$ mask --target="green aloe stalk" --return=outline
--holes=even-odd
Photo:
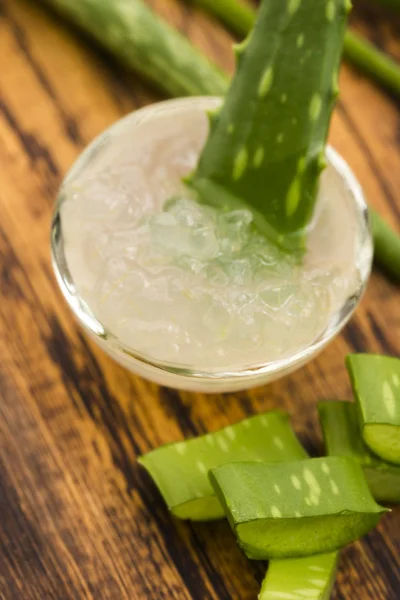
[[[237,70],[221,109],[210,118],[210,132],[196,169],[188,180],[205,202],[229,206],[241,201],[251,207],[258,228],[286,248],[302,247],[304,240],[303,232],[312,215],[321,171],[325,167],[324,151],[331,114],[337,92],[337,74],[349,6],[346,0],[290,0],[279,2],[264,0],[260,7],[254,30],[244,43],[237,47]]]
[[[357,33],[348,30],[345,36],[343,50],[344,57],[360,69],[394,92],[400,94],[400,68],[398,64]],[[216,16],[236,33],[242,36],[246,35],[252,28],[257,12],[248,3],[241,0],[224,0],[220,2],[209,0],[187,0],[197,3]],[[400,9],[400,2],[396,0],[383,0],[393,7]]]
[[[229,461],[257,460],[274,462],[307,456],[290,426],[287,414],[276,411],[253,417],[213,433],[176,443],[163,446],[141,457],[139,461],[151,475],[171,512],[178,518],[189,519],[197,521],[224,518],[223,508],[217,498],[208,478],[209,470]]]
[[[358,416],[361,433],[365,442],[372,451],[384,460],[395,463],[400,465],[400,359],[370,354],[353,354],[346,357],[346,365],[349,372],[358,410]]]
[[[338,562],[338,553],[329,553],[295,559],[277,560],[271,561],[258,598],[260,600],[307,600],[330,600]]]
[[[374,242],[374,257],[375,261],[382,265],[387,272],[396,280],[400,280],[400,236],[392,230],[382,218],[374,211],[370,209],[371,220]]]
[[[79,26],[85,32],[92,36],[127,66],[132,68],[155,84],[162,90],[173,96],[198,95],[223,95],[227,88],[227,76],[209,61],[183,36],[159,17],[141,0],[43,0],[50,6]]]
[[[358,422],[357,411],[354,403],[339,401],[325,401],[319,403],[318,407],[320,420],[327,454],[335,456],[350,456],[358,460],[363,469],[368,485],[376,501],[390,503],[400,503],[400,467],[386,462],[374,455],[362,439]]]
[[[247,556],[252,559],[263,559],[297,557],[329,552],[340,548],[364,535],[377,524],[385,509],[377,504],[371,494],[359,463],[350,457],[325,457],[294,462],[274,463],[237,462],[224,465],[210,472],[210,479],[240,545]]]

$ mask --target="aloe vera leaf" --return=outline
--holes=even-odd
[[[318,406],[320,420],[327,454],[337,456],[351,456],[360,462],[373,497],[379,502],[394,503],[400,503],[400,467],[384,461],[371,452],[362,439],[359,428],[356,407],[354,403],[339,401],[322,401]]]
[[[382,459],[400,465],[400,360],[391,357],[369,354],[353,354],[346,357],[346,365],[349,372],[358,410],[359,425],[363,439],[369,448]]]
[[[178,518],[194,520],[208,520],[224,518],[224,511],[215,494],[208,477],[209,470],[229,461],[253,460],[258,461],[276,461],[291,460],[308,457],[306,453],[295,436],[286,413],[274,411],[247,419],[236,424],[212,433],[182,442],[165,445],[141,457],[139,461],[147,470],[155,482],[171,512]]]
[[[240,462],[227,464],[211,471],[210,479],[240,545],[250,559],[267,559],[297,557],[332,552],[364,535],[377,524],[385,509],[377,504],[371,495],[359,463],[351,457],[326,457],[304,461],[277,463]]]
[[[322,554],[294,559],[280,560],[274,560],[270,562],[267,573],[262,585],[258,600],[298,600],[302,599],[319,600],[329,600],[334,583],[338,560],[338,553]]]
[[[400,279],[400,236],[392,230],[378,214],[370,209],[370,212],[372,227],[374,242],[374,259],[385,268],[386,271],[399,281]]]
[[[391,58],[357,33],[349,30],[345,34],[343,50],[344,57],[354,65],[390,90],[400,94],[400,66]],[[189,0],[205,7],[210,13],[214,14],[232,30],[239,35],[245,35],[250,31],[256,17],[256,10],[241,0],[225,0],[221,2],[215,2],[211,0]],[[382,0],[393,8],[400,9],[400,0]]]
[[[247,35],[253,26],[254,24],[256,13],[255,9],[247,2],[240,0],[185,0],[191,4],[196,4],[203,8],[209,13],[214,15],[230,28],[233,32],[243,37]]]
[[[119,60],[153,82],[157,87],[173,96],[192,95],[223,95],[228,87],[228,77],[208,60],[182,35],[155,14],[153,10],[142,0],[44,0],[62,15],[72,21],[101,44]]]
[[[263,0],[253,31],[245,42],[237,47],[237,70],[221,109],[210,117],[210,132],[196,169],[189,179],[189,183],[197,190],[203,201],[221,206],[244,202],[252,209],[258,227],[281,245],[291,249],[304,246],[304,229],[312,215],[321,171],[325,165],[324,150],[330,117],[337,91],[337,75],[349,4],[344,0],[290,0],[279,2]]]

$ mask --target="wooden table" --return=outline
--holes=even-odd
[[[248,562],[236,545],[226,523],[192,525],[172,520],[153,486],[136,462],[137,456],[160,444],[215,429],[259,411],[282,407],[291,411],[295,427],[308,449],[315,453],[321,447],[316,415],[316,399],[350,397],[349,382],[342,362],[349,351],[368,351],[400,355],[399,290],[378,272],[373,274],[366,296],[350,324],[319,358],[295,374],[267,387],[240,394],[209,397],[167,390],[130,375],[94,347],[75,324],[56,287],[49,260],[49,227],[53,201],[62,177],[82,148],[101,130],[123,114],[158,97],[133,75],[126,73],[53,16],[48,16],[38,1],[0,0],[0,357],[0,598],[5,600],[128,599],[255,599],[266,566]],[[399,104],[346,66],[342,69],[342,94],[332,126],[332,142],[352,165],[371,201],[395,226],[400,217],[400,129]],[[400,595],[399,543],[400,511],[396,509],[364,540],[344,550],[334,598],[344,600],[393,600]],[[150,2],[226,68],[233,68],[229,35],[198,11],[181,8],[176,0],[155,0]],[[400,57],[400,46],[393,21],[359,9],[358,28],[373,31],[375,41]]]

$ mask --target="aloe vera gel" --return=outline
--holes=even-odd
[[[165,362],[207,372],[236,372],[245,368],[286,359],[307,349],[337,322],[337,315],[351,297],[359,295],[369,271],[372,253],[364,216],[364,204],[356,199],[348,171],[335,153],[328,151],[328,168],[323,172],[314,220],[308,229],[307,250],[301,262],[278,248],[254,228],[252,212],[243,206],[230,210],[199,204],[194,193],[180,181],[194,168],[208,131],[206,110],[220,105],[220,99],[185,99],[156,105],[130,115],[115,126],[85,152],[68,176],[61,191],[59,213],[65,263],[81,304],[107,333],[130,352],[153,362]],[[114,344],[109,344],[107,350],[119,360]]]

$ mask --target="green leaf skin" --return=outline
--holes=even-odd
[[[387,463],[372,453],[362,439],[359,428],[356,407],[354,403],[337,401],[322,401],[318,406],[320,420],[327,454],[335,456],[351,456],[358,460],[363,469],[368,484],[373,497],[379,502],[394,504],[400,503],[400,467]]]
[[[370,354],[353,354],[346,357],[346,365],[349,372],[358,409],[359,423],[363,439],[370,449],[382,459],[400,465],[400,359]]]
[[[334,583],[338,560],[338,553],[323,554],[304,558],[271,561],[259,595],[257,600],[329,600]]]
[[[343,52],[344,58],[387,88],[396,93],[400,93],[400,68],[396,61],[377,48],[362,36],[348,29],[345,34]],[[212,0],[187,0],[197,3],[216,16],[238,35],[245,36],[253,26],[256,15],[255,9],[242,0],[220,0],[216,2]],[[400,0],[383,0],[383,3],[388,5],[395,9],[400,10]]]
[[[359,463],[350,457],[327,457],[289,463],[260,463],[240,462],[227,464],[211,471],[210,479],[241,547],[250,559],[290,558],[331,552],[359,538],[375,527],[385,510],[375,502],[369,490]]]
[[[160,89],[173,96],[200,95],[223,95],[228,87],[228,78],[199,52],[188,40],[156,15],[146,3],[141,0],[45,0],[46,3],[66,18],[72,21],[101,44],[127,66],[132,68],[155,84]]]
[[[291,428],[287,413],[275,411],[250,418],[216,432],[181,442],[165,445],[141,457],[139,461],[147,470],[155,482],[171,512],[178,518],[200,521],[224,518],[224,511],[215,494],[208,477],[209,470],[230,461],[254,460],[259,461],[276,461],[293,460],[308,457]]]
[[[374,260],[384,267],[387,272],[396,280],[400,282],[400,236],[392,230],[386,222],[374,211],[370,209],[370,213],[374,242]]]
[[[248,39],[237,48],[237,70],[221,110],[211,116],[209,137],[200,156],[198,166],[188,181],[199,193],[202,201],[222,206],[241,201],[247,204],[256,216],[256,223],[260,229],[281,245],[289,249],[303,247],[306,227],[313,213],[320,174],[325,165],[324,150],[331,113],[337,93],[337,77],[349,4],[344,0],[285,0],[278,2],[263,0],[254,28]]]
[[[229,27],[234,32],[242,36],[247,35],[253,26],[255,18],[255,9],[249,5],[246,1],[240,0],[185,0],[191,4],[196,4],[200,6],[210,13],[213,14]]]

